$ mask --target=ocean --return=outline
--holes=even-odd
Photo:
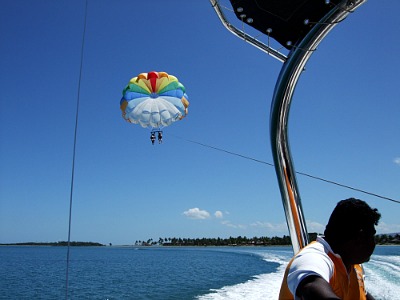
[[[118,247],[111,247],[72,247],[70,251],[68,299],[97,299],[101,300],[112,299],[180,300],[191,299],[205,300],[240,299],[277,299],[285,266],[293,254],[290,247]],[[66,247],[19,246],[0,246],[0,299],[66,299]],[[371,260],[364,265],[367,276],[366,280],[369,291],[378,299],[400,300],[400,246],[377,246]]]

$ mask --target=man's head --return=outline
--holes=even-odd
[[[368,260],[374,249],[375,245],[374,238],[375,232],[375,225],[377,225],[381,216],[376,208],[372,208],[365,202],[358,199],[350,198],[339,202],[333,211],[325,230],[325,236],[327,240],[341,250],[346,249],[346,256],[352,255],[351,263],[361,263]],[[342,255],[345,253],[339,253]]]

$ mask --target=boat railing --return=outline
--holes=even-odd
[[[288,129],[288,119],[291,102],[295,88],[305,65],[317,47],[332,29],[367,0],[340,0],[333,3],[328,0],[319,0],[327,5],[321,9],[312,11],[316,14],[321,14],[318,21],[308,25],[309,20],[307,14],[309,10],[304,10],[305,15],[301,17],[309,28],[307,32],[302,31],[299,35],[299,39],[293,44],[288,42],[284,45],[290,52],[286,55],[253,37],[231,24],[223,13],[218,0],[209,0],[224,26],[232,33],[271,56],[284,63],[276,83],[271,105],[270,120],[270,137],[275,169],[277,175],[281,196],[293,249],[295,253],[305,246],[309,241],[301,199],[296,178],[296,174],[289,146]],[[235,1],[236,11],[241,13],[243,9],[240,5],[249,5],[254,2],[252,9],[254,11],[257,2],[251,0]],[[314,5],[316,0],[303,0],[308,5]],[[250,27],[254,21],[251,17],[247,23]],[[237,14],[239,19],[241,14]]]

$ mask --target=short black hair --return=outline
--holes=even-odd
[[[353,198],[339,201],[336,206],[331,215],[325,230],[325,236],[333,240],[347,240],[352,238],[362,230],[368,230],[372,229],[374,225],[378,225],[381,215],[376,208],[371,208],[365,201]]]

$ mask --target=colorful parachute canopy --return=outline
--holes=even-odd
[[[132,78],[123,91],[123,96],[120,102],[120,106],[123,118],[131,123],[139,124],[143,127],[159,128],[163,126],[167,126],[174,122],[182,119],[187,115],[189,106],[188,97],[185,92],[184,86],[179,82],[177,78],[164,72],[140,73],[137,77]]]

